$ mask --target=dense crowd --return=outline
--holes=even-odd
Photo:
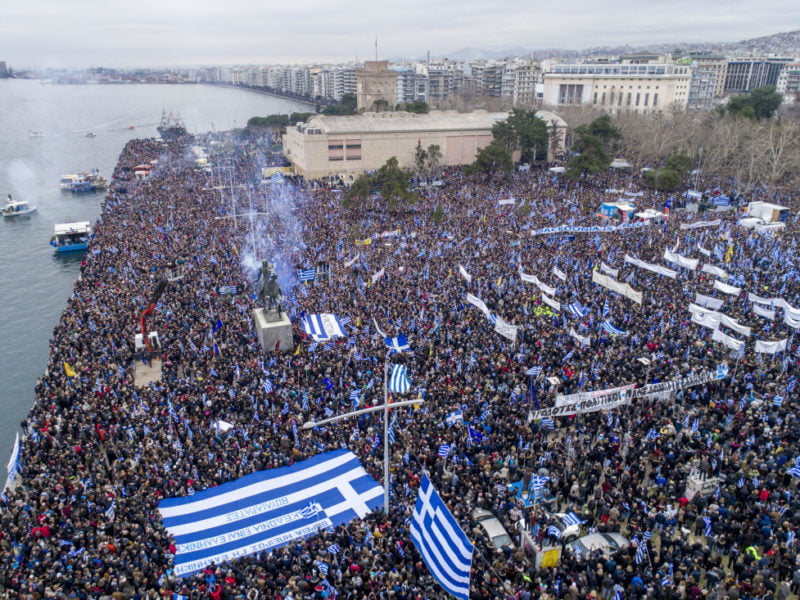
[[[275,160],[249,146],[212,147],[211,161],[226,168],[209,173],[197,168],[185,143],[131,141],[122,152],[73,295],[53,333],[48,367],[36,386],[36,402],[23,426],[21,473],[0,499],[0,591],[7,598],[249,598],[445,598],[411,541],[408,523],[424,469],[476,547],[471,579],[471,598],[534,598],[783,599],[800,588],[796,532],[800,523],[800,495],[789,469],[798,456],[796,343],[776,355],[754,353],[754,340],[794,339],[792,326],[756,314],[747,292],[800,305],[796,251],[797,216],[781,232],[762,234],[737,226],[734,211],[696,216],[674,209],[667,222],[611,232],[531,235],[544,226],[601,224],[596,209],[612,189],[638,192],[638,175],[618,174],[569,182],[535,170],[489,181],[451,170],[417,203],[391,212],[377,195],[344,209],[340,190],[283,181],[261,182],[260,167]],[[276,549],[178,578],[171,569],[176,548],[156,509],[161,499],[190,495],[256,471],[287,466],[326,450],[349,447],[378,482],[383,478],[381,413],[294,434],[292,425],[351,410],[354,389],[362,407],[381,403],[387,346],[377,329],[389,336],[406,334],[412,351],[388,359],[406,364],[419,408],[395,409],[390,509]],[[729,376],[708,384],[639,399],[616,409],[555,418],[553,428],[527,414],[565,394],[667,381],[715,369],[727,363]],[[540,567],[517,533],[523,522],[536,547],[555,543],[547,528],[557,520],[545,508],[572,510],[584,520],[583,531],[621,532],[638,542],[611,554],[563,550],[556,567]],[[275,261],[294,328],[294,348],[263,353],[253,328],[256,267],[263,258]],[[723,312],[753,329],[742,355],[711,339],[711,330],[691,322],[688,307],[698,293],[724,300]],[[163,363],[160,382],[135,386],[137,322],[160,278],[171,280],[147,325],[159,334],[160,348],[146,359]],[[714,276],[678,267],[675,280],[623,263],[625,253],[662,266],[665,248],[725,269],[743,290],[734,297],[713,289]],[[345,320],[346,337],[315,345],[298,324],[304,313],[332,312]],[[618,278],[644,294],[641,305],[591,282],[601,263],[619,271]],[[471,513],[478,506],[494,513],[516,542],[496,549]],[[530,509],[509,485],[533,474],[549,475],[544,499]],[[516,343],[498,334],[483,313],[465,300],[468,292],[482,299],[497,316],[520,327]],[[519,269],[554,287],[561,312],[543,303],[541,290],[520,278]],[[686,498],[689,476],[720,478],[714,490]],[[666,198],[648,192],[635,197],[637,206],[661,208]],[[314,282],[298,283],[294,271],[322,265]],[[719,225],[680,230],[680,223],[719,217]],[[147,179],[134,179],[134,166],[158,160]],[[445,418],[460,409],[464,419],[449,426]],[[606,320],[627,334],[610,334],[601,326]],[[570,316],[569,303],[585,308],[585,316]],[[438,456],[442,444],[454,447],[448,458]],[[214,424],[221,420],[234,426],[224,434]],[[592,340],[583,347],[569,329]],[[331,565],[326,576],[319,571],[319,559]],[[775,199],[797,210],[793,197]],[[459,264],[473,277],[470,284],[459,273]],[[540,377],[526,375],[532,367],[542,367]]]

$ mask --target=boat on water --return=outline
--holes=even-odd
[[[162,139],[167,140],[173,140],[188,134],[186,128],[180,117],[180,114],[174,115],[170,112],[168,116],[166,111],[162,111],[161,121],[157,129],[158,132]]]
[[[101,176],[97,169],[92,171],[79,174],[72,174],[62,175],[60,181],[60,188],[64,191],[69,191],[76,194],[87,193],[92,193],[99,190],[103,190],[108,186],[108,180]]]
[[[92,138],[96,137],[96,134],[93,132],[88,132],[86,135],[87,138]]]
[[[82,179],[81,175],[77,174],[67,174],[61,176],[59,184],[61,191],[70,191],[73,183],[81,180]]]
[[[80,251],[86,250],[92,234],[92,230],[90,222],[74,222],[72,223],[56,224],[54,227],[54,233],[49,243],[55,248],[57,253]]]
[[[31,130],[29,136],[32,138],[40,138],[45,136],[44,132],[39,131]]]
[[[3,218],[11,218],[27,216],[34,214],[38,211],[35,206],[30,206],[28,202],[24,201],[12,201],[10,194],[8,201],[5,207],[3,208],[2,213]]]

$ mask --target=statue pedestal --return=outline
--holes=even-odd
[[[293,347],[292,325],[285,310],[279,317],[277,312],[268,312],[262,308],[258,308],[253,311],[254,321],[258,338],[264,352],[270,352],[279,351],[284,352],[291,351]]]

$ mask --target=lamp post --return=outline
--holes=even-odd
[[[317,422],[311,421],[307,422],[303,425],[303,429],[306,430],[319,426],[338,421],[347,418],[380,411],[384,411],[384,512],[388,515],[389,509],[389,463],[388,440],[388,407],[397,408],[425,403],[423,398],[418,399],[393,403],[390,406],[387,401],[388,395],[386,386],[388,370],[388,366],[385,367],[384,390],[384,405],[372,407],[354,411],[326,419]]]

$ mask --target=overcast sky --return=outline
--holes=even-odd
[[[511,47],[579,49],[600,45],[734,41],[800,28],[800,3],[796,0],[569,0],[558,2],[535,0],[393,0],[149,0],[16,0],[4,3],[0,16],[0,59],[15,67],[143,67],[212,64],[335,62],[374,57],[374,36],[378,36],[380,57],[422,57],[429,49],[435,56],[468,47],[500,51]]]

